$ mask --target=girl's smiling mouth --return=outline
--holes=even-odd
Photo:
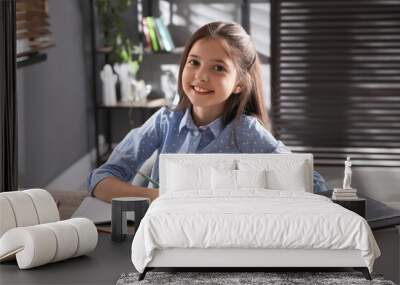
[[[193,90],[194,90],[196,94],[201,95],[207,95],[213,93],[213,91],[196,85],[193,85],[191,86]]]

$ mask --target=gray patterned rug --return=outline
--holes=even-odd
[[[215,285],[219,284],[226,285],[259,284],[276,285],[281,284],[288,285],[307,284],[348,285],[352,284],[396,285],[391,281],[385,280],[380,276],[372,275],[373,281],[366,280],[361,272],[148,272],[144,280],[138,281],[139,273],[132,273],[122,274],[116,284],[119,285],[130,285],[139,284],[137,285],[154,284],[160,285],[167,284],[177,285],[196,284],[211,284]]]

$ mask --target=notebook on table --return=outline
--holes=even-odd
[[[111,204],[94,197],[88,196],[82,202],[75,212],[73,214],[71,218],[84,217],[89,219],[93,221],[96,225],[103,224],[107,224],[111,223]],[[127,219],[130,221],[134,221],[134,212],[127,212]]]

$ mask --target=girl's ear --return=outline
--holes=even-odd
[[[241,92],[241,88],[242,89],[240,84],[238,84],[235,88],[233,93],[235,93],[236,94]]]

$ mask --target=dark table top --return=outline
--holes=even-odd
[[[82,256],[26,270],[19,270],[16,261],[12,261],[0,264],[0,285],[33,284],[115,284],[122,273],[135,271],[130,256],[131,250],[132,236],[122,242],[111,242],[111,234],[99,233],[99,238],[97,246],[95,250],[87,255]]]
[[[372,230],[376,230],[395,226],[400,225],[400,210],[390,207],[383,203],[362,195],[357,195],[366,200],[366,218]],[[329,197],[332,195],[332,190],[325,192],[319,194]]]

